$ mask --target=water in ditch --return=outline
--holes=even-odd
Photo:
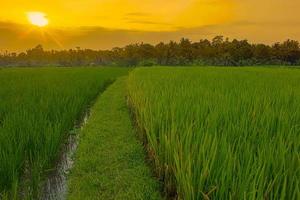
[[[67,177],[74,163],[74,155],[77,149],[78,145],[79,136],[78,132],[86,125],[89,115],[88,111],[84,116],[83,120],[75,126],[74,130],[70,132],[66,141],[62,148],[61,154],[55,169],[49,173],[46,179],[41,186],[42,190],[41,192],[42,194],[40,198],[42,200],[65,200],[67,195],[68,188],[67,183]]]

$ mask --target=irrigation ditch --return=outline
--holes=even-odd
[[[79,142],[80,132],[85,126],[88,122],[91,112],[92,107],[96,102],[99,97],[115,80],[109,80],[104,84],[104,88],[99,90],[99,92],[89,105],[87,107],[79,119],[75,121],[73,129],[70,130],[65,140],[61,146],[60,153],[56,162],[53,169],[46,172],[46,176],[40,184],[40,189],[39,200],[63,200],[67,199],[68,186],[67,182],[68,180],[68,176],[74,164],[75,155]]]
[[[70,131],[67,138],[65,142],[62,146],[60,155],[58,160],[54,169],[49,172],[45,180],[41,184],[41,191],[40,200],[62,200],[66,199],[68,190],[67,183],[67,177],[74,164],[74,156],[78,147],[80,130],[82,130],[86,124],[90,115],[90,108],[86,110],[86,111],[81,120],[77,122],[73,130]]]

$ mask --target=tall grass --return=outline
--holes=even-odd
[[[128,84],[128,90],[129,102],[134,111],[138,126],[144,130],[144,135],[147,139],[149,151],[152,156],[159,175],[164,180],[166,189],[169,193],[176,189],[178,199],[192,200],[199,199],[300,199],[300,71],[295,69],[216,68],[141,68],[135,70],[129,75]]]
[[[125,69],[106,69],[78,68],[68,69],[47,68],[45,69],[4,69],[0,71],[0,197],[12,199],[17,198],[21,190],[27,195],[31,195],[33,197],[38,194],[38,186],[44,171],[53,167],[55,160],[59,154],[60,146],[64,140],[69,129],[73,127],[75,122],[87,107],[90,102],[110,83],[118,76],[126,73]],[[21,188],[21,183],[26,184]]]

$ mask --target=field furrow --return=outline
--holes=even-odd
[[[125,97],[125,78],[121,78],[108,88],[100,97],[97,101],[91,112],[91,116],[86,126],[81,133],[80,141],[74,167],[69,178],[69,199],[86,199],[123,200],[127,199],[134,200],[152,200],[161,199],[159,191],[159,185],[156,180],[152,177],[150,170],[145,162],[145,156],[142,144],[138,141],[131,123]]]

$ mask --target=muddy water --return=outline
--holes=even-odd
[[[78,131],[83,128],[87,121],[89,116],[89,112],[87,112],[84,117],[80,124],[78,122],[73,131],[71,131],[67,139],[67,140],[63,146],[60,157],[55,169],[51,172],[49,174],[47,178],[41,187],[42,191],[41,200],[64,200],[66,199],[68,187],[67,186],[67,178],[68,174],[73,166],[74,162],[73,158],[78,146],[78,142],[79,136]]]

